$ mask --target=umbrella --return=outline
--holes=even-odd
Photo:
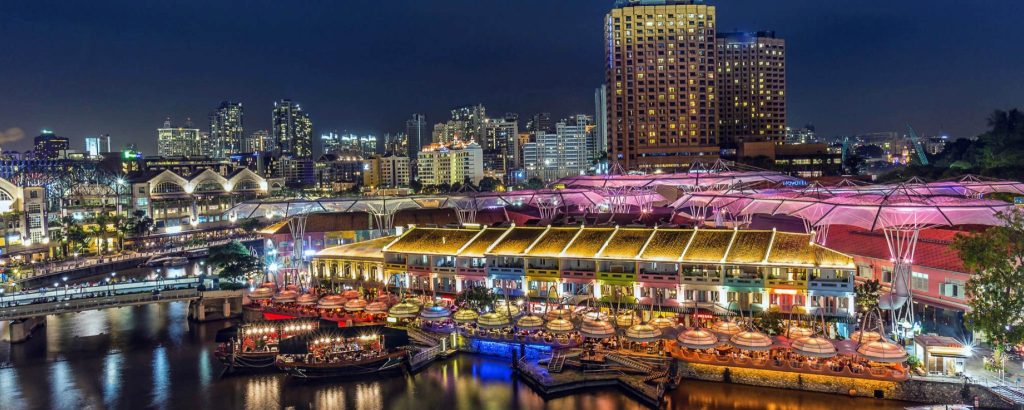
[[[308,293],[302,295],[297,298],[296,303],[300,305],[313,305],[317,303],[317,296]]]
[[[546,322],[545,328],[548,332],[555,333],[564,333],[571,332],[575,326],[568,319],[557,318]]]
[[[479,315],[476,311],[469,309],[461,309],[456,311],[453,317],[454,321],[458,323],[470,323],[476,321]]]
[[[275,302],[282,303],[287,303],[296,301],[298,294],[296,291],[290,290],[284,290],[273,297]]]
[[[692,349],[704,349],[711,348],[717,345],[719,341],[715,334],[707,330],[696,328],[679,333],[677,337],[677,343],[685,347]]]
[[[649,324],[640,323],[630,326],[625,333],[626,338],[635,342],[651,342],[659,340],[662,335],[662,331]]]
[[[516,326],[521,329],[536,329],[540,328],[544,326],[544,321],[540,317],[532,315],[527,315],[517,319]]]
[[[442,306],[437,305],[433,305],[422,309],[419,314],[422,319],[430,321],[438,321],[443,320],[448,318],[451,314],[450,310]]]
[[[735,335],[743,331],[735,322],[731,321],[716,321],[712,326],[711,330],[716,333],[724,335],[729,336]]]
[[[630,313],[626,314],[620,314],[615,317],[615,325],[621,328],[626,328],[630,327],[635,319],[635,315]]]
[[[570,318],[571,314],[570,310],[558,308],[560,309],[553,309],[545,313],[544,319],[548,321],[561,318]]]
[[[827,339],[819,337],[802,337],[792,341],[790,346],[793,351],[803,356],[819,358],[827,358],[834,357],[837,353],[836,347]]]
[[[791,339],[796,339],[804,337],[809,337],[813,335],[813,331],[809,328],[797,326],[792,326],[788,328],[787,337]]]
[[[869,343],[863,344],[857,349],[857,353],[866,359],[874,362],[891,363],[899,363],[905,361],[908,356],[904,348],[894,343],[882,340]]]
[[[676,323],[671,319],[666,317],[658,317],[650,321],[650,324],[657,328],[662,329],[670,327],[675,326]]]
[[[397,318],[410,318],[415,317],[420,310],[420,306],[410,303],[406,302],[402,302],[395,305],[390,308],[388,312],[389,316]]]
[[[379,301],[375,301],[368,304],[365,308],[365,312],[372,314],[380,314],[387,313],[387,305],[384,303]]]
[[[271,298],[274,293],[273,288],[261,287],[256,289],[249,293],[249,298],[255,300],[263,300]]]
[[[499,314],[494,312],[490,312],[479,316],[477,319],[477,323],[480,327],[492,329],[505,327],[509,326],[509,320],[508,316]]]
[[[589,320],[585,319],[582,323],[580,330],[581,336],[597,339],[605,339],[614,336],[615,330],[613,326],[606,320]]]
[[[328,309],[341,308],[347,301],[347,299],[338,295],[329,295],[320,299],[318,306],[319,308]]]
[[[344,310],[351,312],[355,312],[364,310],[367,305],[367,301],[363,299],[351,299],[344,304]]]
[[[355,290],[347,290],[343,292],[342,292],[341,296],[345,297],[347,299],[356,299],[361,297],[361,293]]]
[[[861,331],[859,330],[851,333],[849,340],[861,344],[866,344],[877,341],[882,339],[882,336],[878,332],[872,331]]]
[[[730,344],[737,348],[744,350],[757,351],[766,351],[771,349],[772,341],[770,337],[763,333],[754,331],[747,331],[735,334],[730,339]]]

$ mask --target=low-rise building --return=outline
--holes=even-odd
[[[603,302],[653,303],[664,308],[703,309],[724,315],[729,310],[750,312],[770,309],[793,315],[823,315],[843,324],[854,317],[854,258],[811,242],[810,235],[761,230],[616,228],[594,227],[519,227],[505,228],[461,229],[413,227],[390,241],[379,241],[381,257],[373,261],[381,273],[371,279],[400,284],[408,288],[455,294],[470,286],[484,286],[512,296],[540,298],[574,296],[577,302],[592,296]],[[313,261],[313,275],[323,279],[337,278],[350,262],[344,248],[332,248],[318,254]]]
[[[232,217],[225,212],[237,203],[266,195],[271,191],[272,187],[268,180],[248,169],[242,168],[225,177],[209,169],[186,175],[178,174],[169,170],[145,172],[129,177],[131,210],[142,210],[154,220],[154,229],[172,232],[203,224],[229,221]],[[281,189],[280,182],[273,185],[273,189]]]
[[[389,154],[382,156],[375,156],[364,161],[363,174],[363,185],[367,187],[387,187],[392,188],[409,186],[410,182],[410,161],[408,157],[393,155]]]

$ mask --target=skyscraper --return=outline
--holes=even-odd
[[[312,154],[312,123],[307,113],[302,110],[299,104],[295,103],[290,100],[285,99],[275,102],[272,117],[272,127],[273,137],[281,154],[288,155],[298,158],[310,158]]]
[[[735,148],[744,142],[782,142],[786,136],[785,71],[785,42],[771,31],[755,32],[722,33],[717,35],[719,137],[723,147]]]
[[[389,133],[384,135],[384,142],[383,153],[386,155],[406,156],[408,152],[408,140],[405,133],[397,133],[391,134]]]
[[[650,171],[685,168],[695,160],[713,160],[718,151],[715,91],[715,6],[700,4],[700,0],[619,0],[606,17],[604,45],[605,49],[609,145],[612,161],[617,160],[625,169]]]
[[[277,148],[275,141],[267,130],[258,130],[249,135],[247,142],[247,150],[251,152],[256,152],[271,151]]]
[[[203,148],[204,154],[216,158],[222,158],[232,154],[244,151],[243,145],[244,137],[242,103],[224,101],[210,117],[210,137]]]
[[[411,159],[416,158],[418,153],[423,147],[429,143],[431,139],[424,114],[413,114],[411,119],[406,121],[406,132],[408,156]]]
[[[556,133],[551,133],[540,131],[535,132],[534,141],[523,144],[523,160],[527,178],[537,177],[544,181],[550,181],[569,176],[583,175],[589,166],[587,147],[587,128],[593,128],[584,122],[577,125],[570,125],[565,122],[560,122],[556,124]]]
[[[595,158],[600,156],[601,153],[607,153],[608,147],[608,135],[607,131],[608,121],[607,86],[603,84],[595,90],[595,111],[594,122],[595,126],[594,137],[594,150],[593,154]]]
[[[100,153],[107,152],[111,152],[111,138],[109,134],[106,134],[98,137],[88,136],[84,138],[85,144],[85,150],[90,157],[97,157]]]
[[[35,137],[34,142],[34,149],[36,157],[40,159],[57,159],[62,157],[69,148],[69,140],[68,138],[55,135],[51,130],[44,129],[39,136]]]
[[[157,154],[160,156],[170,157],[175,156],[196,156],[201,155],[201,141],[200,130],[193,127],[191,119],[186,119],[185,125],[176,127],[172,125],[170,117],[164,121],[162,128],[158,128],[158,141]]]

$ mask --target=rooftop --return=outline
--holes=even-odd
[[[317,253],[316,257],[342,257],[348,259],[355,259],[372,260],[383,259],[383,248],[396,239],[396,236],[388,236],[379,238],[355,243],[336,246],[325,249]]]
[[[486,255],[499,255],[553,258],[557,257],[694,263],[760,265],[812,266],[849,269],[853,267],[853,257],[812,243],[810,235],[763,230],[701,229],[697,230],[644,228],[530,227],[467,229],[413,227],[389,245],[386,252],[443,255],[456,255],[462,257],[482,257]],[[329,257],[343,256],[329,248],[317,255]],[[388,244],[379,242],[380,248]]]

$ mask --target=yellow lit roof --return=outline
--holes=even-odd
[[[565,251],[565,257],[592,258],[596,255],[607,241],[614,231],[614,228],[583,228],[579,234],[569,247]]]
[[[402,237],[388,237],[325,249],[317,254],[318,258],[336,258],[383,259],[383,247],[389,252],[419,254],[456,255],[462,257],[482,257],[486,255],[498,255],[598,259],[602,258],[704,264],[755,264],[811,266],[851,269],[854,263],[850,256],[812,243],[810,235],[770,231],[711,229],[687,230],[683,229],[605,228],[553,227],[549,228],[529,227],[471,229],[417,228],[407,231]]]
[[[612,236],[601,252],[598,256],[600,258],[610,258],[621,259],[626,258],[630,259],[634,258],[638,255],[653,232],[653,229],[641,228],[619,228]]]
[[[763,262],[767,252],[771,244],[773,233],[772,231],[749,231],[739,230],[732,241],[726,261],[728,263],[747,264]]]
[[[396,239],[396,236],[387,236],[385,237],[327,248],[317,252],[314,258],[339,259],[378,260],[383,259],[383,248]]]
[[[841,267],[849,268],[853,266],[852,257],[836,251],[811,243],[809,234],[801,234],[778,232],[774,238],[772,248],[765,262],[772,264]]]
[[[485,257],[484,252],[508,230],[504,229],[487,228],[467,246],[462,251],[458,256],[465,257]]]
[[[677,261],[682,254],[694,231],[692,230],[670,229],[659,229],[652,235],[641,256],[642,259],[656,261]]]
[[[387,252],[445,255],[454,255],[475,236],[481,231],[477,229],[422,228],[415,227],[409,230],[396,241],[388,247]]]
[[[721,230],[701,229],[697,231],[692,239],[686,252],[683,256],[683,260],[687,262],[720,262],[725,254],[734,234],[734,230]]]
[[[527,255],[537,257],[558,257],[563,249],[569,244],[579,231],[579,228],[574,227],[562,228],[555,228],[551,228],[542,236],[537,241],[529,251]]]
[[[512,255],[521,254],[541,236],[544,232],[546,228],[530,227],[514,227],[492,248],[485,253],[490,254]]]

